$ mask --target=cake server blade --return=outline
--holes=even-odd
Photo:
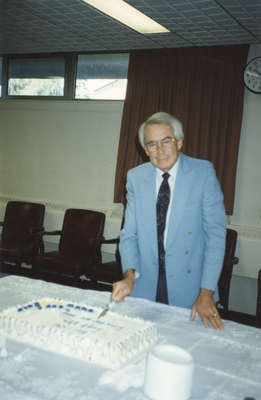
[[[112,296],[112,294],[110,297],[110,301],[109,302],[106,306],[98,316],[97,319],[98,319],[106,315],[106,314],[110,309],[113,303]]]

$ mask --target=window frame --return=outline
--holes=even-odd
[[[48,100],[52,99],[57,100],[63,100],[68,98],[69,89],[68,84],[68,79],[67,75],[69,67],[68,64],[70,61],[68,55],[61,54],[56,54],[50,55],[44,54],[40,54],[20,55],[16,55],[6,56],[6,69],[5,73],[6,73],[5,77],[6,83],[6,98],[9,99],[38,99],[42,100],[44,99]],[[8,94],[9,67],[9,61],[15,59],[30,59],[44,58],[49,59],[47,58],[53,59],[58,57],[60,58],[64,58],[64,95],[62,96],[51,96],[29,95],[12,95]]]
[[[102,56],[101,59],[103,63],[101,66],[97,64],[97,70],[95,74],[94,72],[94,75],[98,74],[98,77],[93,77],[93,73],[92,71],[89,79],[86,75],[86,80],[99,79],[101,79],[101,67],[103,68],[105,64],[106,55],[107,56],[114,56],[118,54],[118,55],[125,56],[127,55],[127,57],[123,57],[128,59],[128,63],[126,72],[126,76],[124,76],[124,80],[126,80],[127,82],[128,76],[128,70],[130,54],[129,52],[113,52],[115,51],[108,53],[96,53],[78,54],[77,57],[77,67],[80,68],[79,62],[79,58],[82,57],[86,57],[91,59],[92,56],[99,56],[97,57]],[[99,97],[94,98],[76,97],[77,91],[77,80],[82,78],[80,76],[78,79],[78,70],[76,71],[75,90],[75,99],[78,100],[83,100],[112,101],[124,101],[126,96],[126,91],[125,93],[125,97],[123,98],[109,98],[109,99],[105,97],[97,98]],[[114,74],[116,75],[112,77],[109,72],[109,76],[104,76],[104,79],[112,80],[113,79],[118,80],[123,78],[121,75],[117,75],[117,72],[115,72],[119,69],[118,68],[113,71],[113,76]],[[120,62],[121,63],[120,59],[116,60],[116,64]],[[108,63],[109,68],[108,69],[110,69],[109,62]],[[124,70],[124,75],[125,75],[125,71]],[[106,65],[105,69],[107,69]],[[114,63],[113,60],[112,63]]]
[[[86,101],[121,101],[125,101],[125,99],[95,99],[75,98],[76,89],[77,69],[78,56],[82,55],[101,54],[121,54],[125,53],[130,54],[130,52],[126,51],[114,51],[112,52],[101,52],[79,53],[56,53],[48,54],[44,53],[38,54],[23,54],[1,55],[3,61],[2,66],[2,95],[0,98],[0,100],[26,100],[24,99],[33,100],[63,100]],[[9,60],[16,58],[24,59],[33,58],[33,59],[40,58],[56,58],[59,57],[63,57],[65,60],[64,83],[64,96],[49,96],[27,95],[8,95],[8,82],[9,76],[8,72]]]

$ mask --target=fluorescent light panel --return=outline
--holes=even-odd
[[[138,32],[143,34],[160,33],[165,33],[170,31],[155,21],[127,3],[122,0],[81,0],[88,4],[108,15],[126,25]]]

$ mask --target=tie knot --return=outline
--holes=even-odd
[[[166,173],[162,174],[162,176],[165,181],[168,180],[168,179],[170,175],[167,171]]]

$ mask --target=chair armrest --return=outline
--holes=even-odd
[[[44,234],[44,228],[42,227],[31,227],[33,228],[29,228],[26,232],[26,233],[33,234],[42,234],[40,235]],[[0,222],[0,226],[15,226],[15,224],[8,224],[8,225],[3,222]]]
[[[101,244],[118,244],[119,242],[119,238],[113,238],[111,239],[103,239],[101,240]]]
[[[43,231],[42,235],[61,235],[62,231],[61,230],[58,230],[54,231]]]
[[[43,227],[39,228],[30,228],[29,231],[30,234],[36,234],[36,233],[41,235],[42,233],[43,235],[44,229]]]
[[[60,230],[54,231],[45,231],[44,228],[31,228],[29,231],[30,234],[39,234],[40,236],[49,235],[60,235],[61,233],[61,231]]]
[[[40,247],[40,251],[39,253],[41,256],[44,255],[45,251],[45,248],[43,238],[44,235],[61,235],[61,230],[51,231],[45,231],[43,230],[39,232],[40,236],[41,236]]]

